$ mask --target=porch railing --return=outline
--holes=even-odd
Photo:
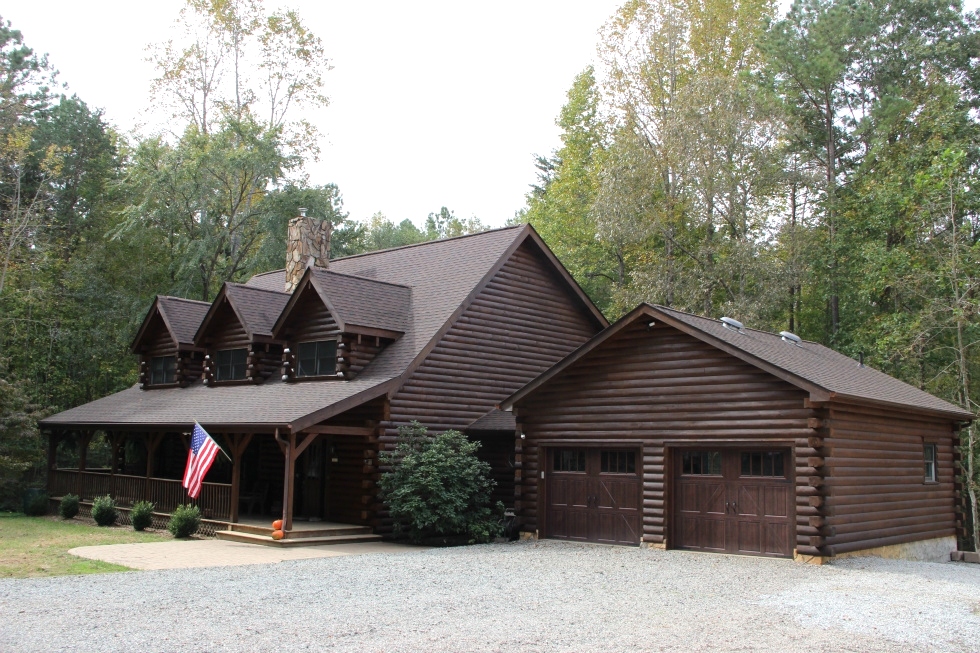
[[[193,504],[199,507],[204,518],[229,519],[231,510],[231,484],[203,483],[201,494],[196,500],[190,499],[182,485],[182,480],[153,478],[99,472],[58,469],[51,472],[48,490],[51,496],[63,496],[69,493],[76,494],[82,501],[89,501],[98,496],[110,495],[120,506],[130,506],[137,501],[146,500],[154,503],[156,512],[170,513],[181,504]]]

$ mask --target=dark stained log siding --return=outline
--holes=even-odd
[[[914,541],[955,535],[955,499],[953,470],[954,434],[950,422],[906,415],[869,408],[832,405],[829,410],[828,436],[823,441],[826,493],[826,519],[829,532],[824,544],[831,553],[840,553]],[[923,443],[937,444],[937,483],[925,483]]]
[[[293,310],[283,332],[284,338],[292,343],[323,340],[338,336],[339,330],[334,318],[314,290],[309,286],[304,290],[304,295]]]
[[[518,420],[527,438],[518,442],[520,475],[517,505],[522,531],[540,530],[538,500],[542,495],[545,481],[541,479],[541,441],[587,442],[591,446],[603,441],[630,442],[642,447],[643,501],[643,539],[647,542],[669,542],[667,511],[670,478],[666,471],[665,442],[697,445],[712,440],[793,443],[796,452],[797,522],[817,512],[809,506],[807,489],[809,457],[816,453],[807,442],[814,433],[808,422],[815,412],[804,406],[805,393],[793,386],[675,329],[660,324],[649,330],[645,319],[624,329],[518,405]]]
[[[508,260],[466,309],[391,401],[390,416],[382,441],[383,446],[391,447],[399,426],[417,419],[435,432],[464,428],[593,336],[601,327],[553,270],[535,244],[526,241]],[[379,523],[379,533],[388,531],[387,523]]]

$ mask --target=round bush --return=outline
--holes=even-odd
[[[152,525],[152,515],[154,508],[154,504],[146,501],[139,501],[134,504],[130,514],[132,526],[135,531],[142,531]]]
[[[93,518],[99,526],[109,526],[114,525],[118,517],[118,513],[114,501],[109,495],[100,497],[96,497],[93,502],[91,513]]]
[[[79,513],[79,497],[72,494],[67,494],[63,496],[59,505],[59,513],[62,518],[66,520],[74,518]]]
[[[46,493],[42,492],[31,497],[27,503],[26,508],[26,514],[32,516],[42,516],[47,514],[49,506],[49,500]]]
[[[200,525],[201,517],[200,511],[197,506],[189,505],[183,505],[177,507],[173,512],[167,526],[168,531],[176,538],[185,538],[194,534]]]

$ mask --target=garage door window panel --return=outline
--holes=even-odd
[[[722,473],[722,453],[719,451],[691,451],[682,453],[682,473],[685,475],[716,475],[720,476]]]
[[[559,449],[554,452],[553,467],[553,471],[558,472],[571,472],[582,473],[586,472],[586,452],[583,450]]]

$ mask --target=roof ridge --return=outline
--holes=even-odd
[[[158,295],[158,298],[163,299],[167,299],[174,300],[191,303],[200,304],[210,305],[212,303],[207,301],[201,300],[197,300],[167,295]]]
[[[404,288],[411,290],[412,286],[362,276],[348,273],[339,272],[325,268],[314,268],[314,275],[318,272],[329,273],[354,279],[368,281],[374,283],[383,284],[395,287]]]
[[[245,283],[233,282],[225,282],[228,286],[232,286],[246,289],[250,291],[257,291],[287,296],[291,296],[291,294],[283,291],[278,291],[249,285]]]
[[[719,318],[715,318],[699,314],[657,304],[647,304],[658,309],[690,316],[701,319],[709,320],[716,323],[720,323],[724,324]],[[754,332],[775,337],[781,337],[779,333],[742,325],[743,329]],[[817,345],[846,357],[850,357],[819,342],[801,338],[801,342]]]
[[[491,229],[479,232],[450,237],[431,240],[399,246],[370,251],[338,258],[334,259],[330,262],[347,260],[400,250],[446,242],[467,238],[480,236],[512,229],[520,229],[526,227],[528,223],[524,223],[519,225],[508,226]]]

